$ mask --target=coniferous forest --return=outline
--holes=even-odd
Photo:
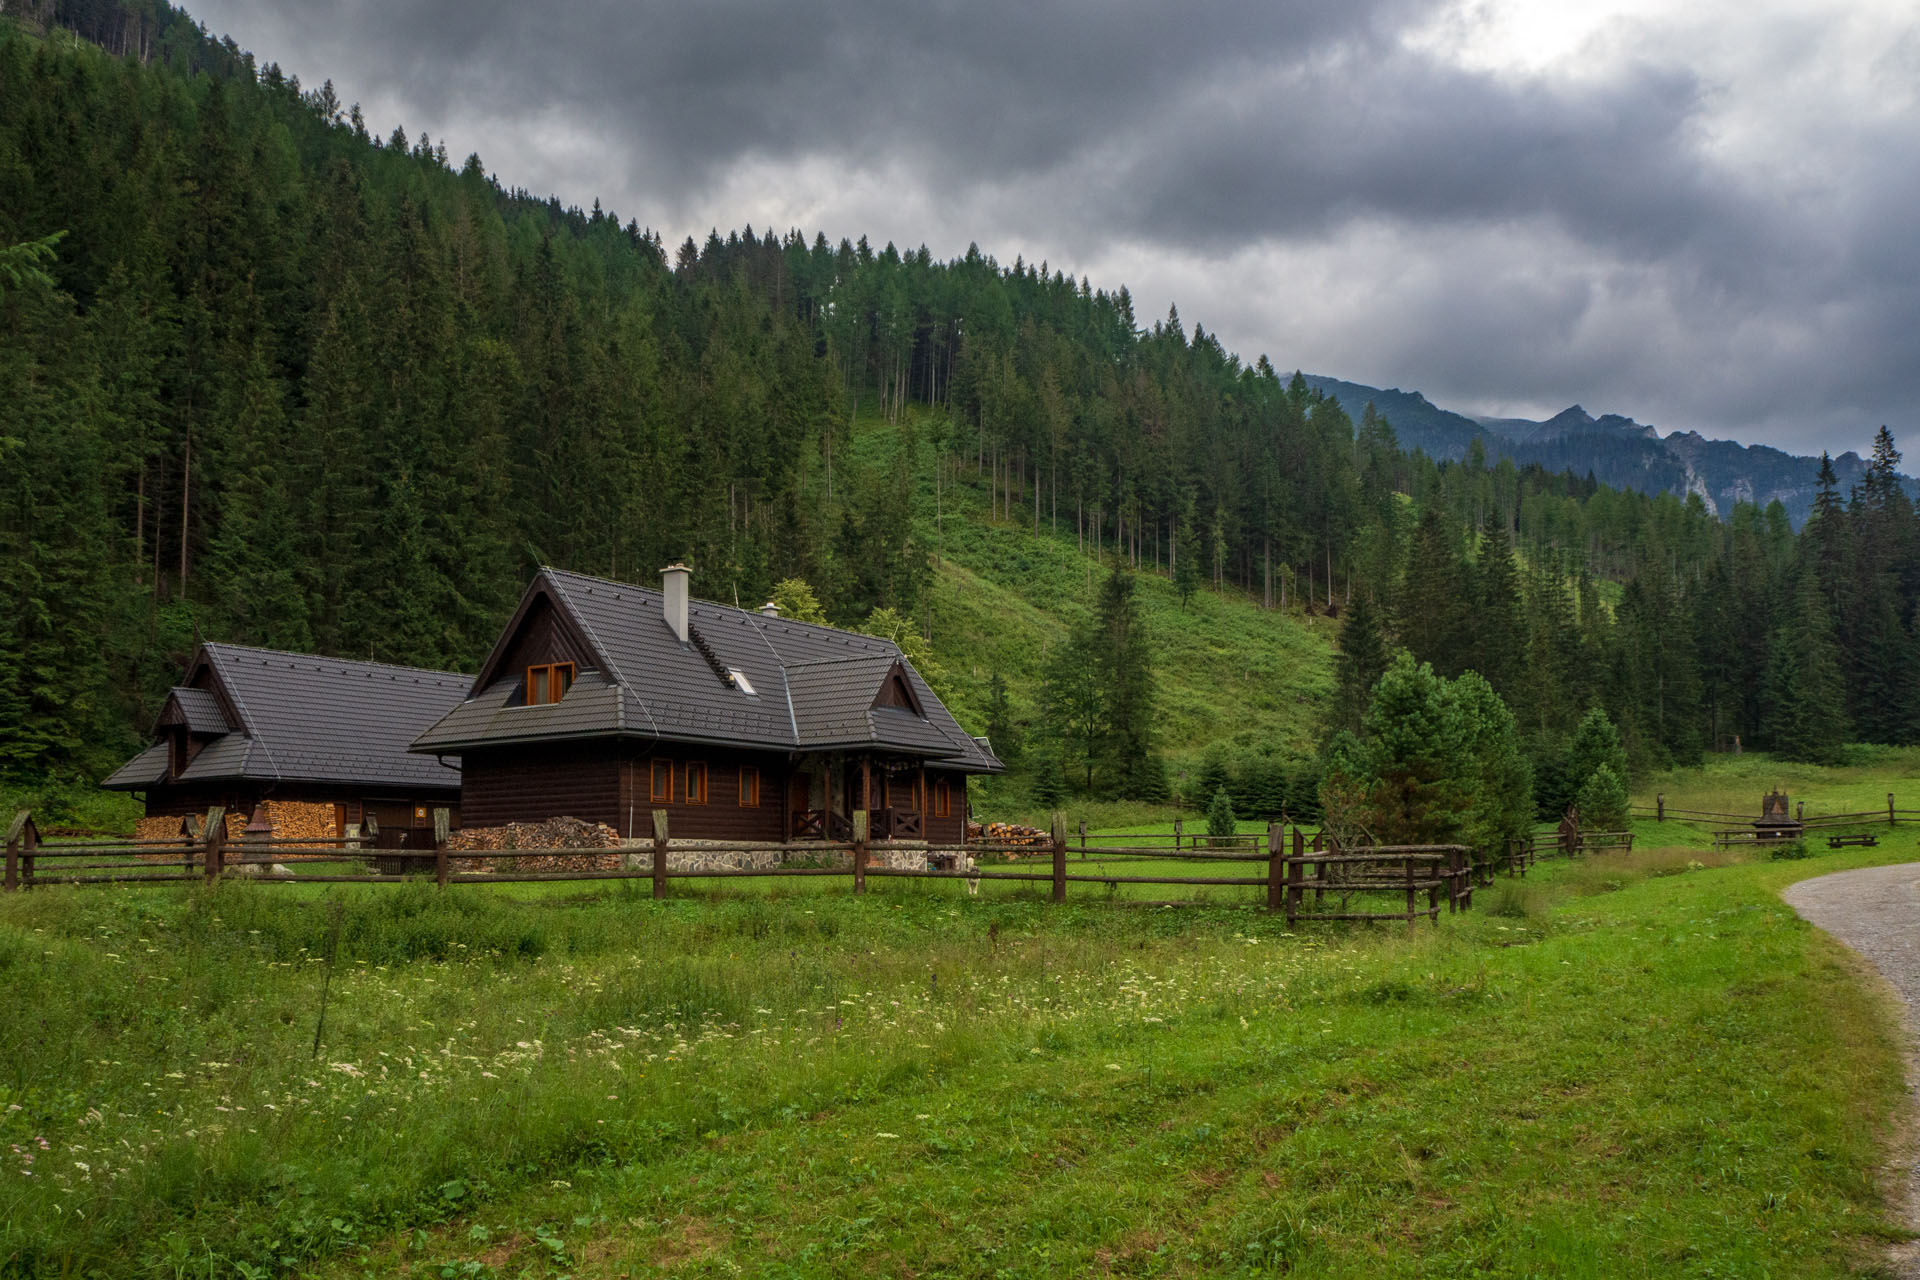
[[[327,85],[305,87],[158,1],[0,5],[0,769],[12,776],[93,778],[125,757],[198,637],[472,670],[537,563],[644,581],[675,557],[699,566],[701,594],[755,604],[786,579],[806,579],[832,621],[862,625],[880,608],[916,618],[930,574],[930,536],[914,497],[940,483],[973,485],[997,520],[1075,537],[1114,567],[1344,618],[1328,730],[1366,741],[1372,695],[1402,648],[1479,706],[1483,684],[1510,713],[1544,809],[1574,797],[1567,747],[1595,705],[1617,725],[1635,771],[1741,746],[1830,761],[1851,741],[1920,742],[1915,636],[1920,532],[1883,427],[1865,481],[1845,493],[1827,476],[1812,519],[1796,532],[1778,505],[1712,518],[1699,502],[1613,491],[1577,474],[1408,453],[1370,406],[1342,406],[1178,318],[1137,318],[1129,294],[1038,265],[747,227],[673,245],[611,210],[570,208],[509,186],[427,136],[379,135]],[[1064,662],[1029,736],[1132,743],[1106,768],[1096,752],[1027,752],[1034,788],[1151,794],[1151,674],[1126,658],[1138,626],[1119,578],[1101,603],[1112,679],[1076,694]],[[854,460],[852,424],[878,419],[900,436],[890,464]]]

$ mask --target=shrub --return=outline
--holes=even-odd
[[[1581,824],[1585,827],[1600,830],[1624,830],[1628,821],[1628,799],[1625,786],[1620,776],[1610,765],[1602,764],[1595,769],[1581,786],[1577,798]]]
[[[1223,786],[1216,790],[1207,810],[1207,826],[1210,842],[1216,846],[1229,844],[1238,829],[1232,800]]]

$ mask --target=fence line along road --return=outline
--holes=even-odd
[[[957,845],[915,845],[930,858],[926,869],[874,865],[868,813],[854,814],[854,840],[771,845],[669,840],[665,811],[654,811],[652,841],[610,849],[585,847],[497,850],[449,848],[449,811],[436,809],[433,850],[376,850],[371,833],[355,829],[336,837],[228,837],[225,811],[185,820],[181,836],[159,839],[41,839],[28,811],[16,815],[6,837],[5,890],[63,885],[209,883],[238,872],[261,884],[395,884],[412,877],[364,870],[370,859],[398,871],[429,869],[437,885],[648,880],[655,898],[666,897],[669,881],[738,878],[837,877],[851,880],[854,894],[864,894],[868,878],[997,881],[1049,886],[1050,902],[1066,902],[1070,884],[1155,885],[1265,890],[1254,899],[1293,922],[1304,920],[1437,920],[1443,903],[1448,912],[1470,908],[1477,863],[1473,849],[1457,845],[1357,847],[1272,823],[1265,833],[1229,838],[1213,849],[1176,833],[1167,848],[1156,833],[1103,836],[1070,850],[1064,817],[1057,813],[1045,844],[980,841]],[[778,851],[778,866],[671,867],[676,852],[706,859],[765,854]],[[1153,873],[1152,863],[1243,864],[1242,874]],[[620,866],[526,869],[516,862],[616,858]],[[1044,869],[1025,869],[1017,859],[1046,857]],[[1391,910],[1362,909],[1383,897],[1393,900]]]

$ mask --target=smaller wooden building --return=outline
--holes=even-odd
[[[781,618],[770,606],[755,612],[690,598],[690,570],[673,565],[658,590],[551,569],[539,571],[465,698],[414,742],[416,753],[459,755],[463,768],[462,816],[470,829],[565,816],[605,823],[629,838],[651,832],[650,810],[663,809],[677,838],[769,842],[850,836],[853,811],[868,810],[874,839],[964,840],[968,776],[1004,767],[984,742],[968,736],[895,644],[874,637]]]
[[[349,825],[377,819],[380,847],[401,847],[430,837],[433,807],[459,808],[461,779],[457,765],[409,751],[413,739],[463,699],[472,680],[467,675],[207,642],[194,653],[180,685],[170,691],[154,725],[154,742],[100,785],[144,795],[147,816],[140,824],[141,836],[174,836],[184,816],[223,806],[234,836],[257,815],[282,836],[341,835]]]

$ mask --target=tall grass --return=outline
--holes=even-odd
[[[1633,1273],[1840,1275],[1880,1216],[1873,1128],[1899,1098],[1898,1052],[1877,1007],[1771,896],[1787,864],[1710,866],[1684,849],[1547,866],[1438,928],[1298,932],[1256,910],[1160,910],[906,892],[689,895],[653,903],[643,887],[518,895],[356,885],[292,896],[281,886],[34,892],[0,900],[0,1073],[0,1274],[640,1274],[650,1268],[823,1275],[1172,1273],[1577,1274],[1597,1256]],[[322,989],[332,992],[319,1055],[312,1053]]]

